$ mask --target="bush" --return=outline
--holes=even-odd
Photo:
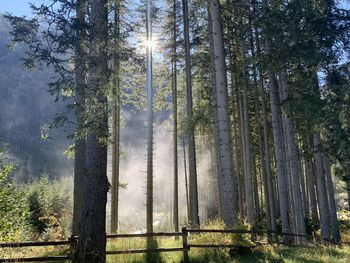
[[[5,155],[6,150],[7,146],[1,143],[0,144],[0,241],[10,241],[21,240],[26,237],[27,227],[25,219],[27,215],[27,208],[24,201],[23,195],[23,191],[17,186],[16,182],[10,179],[11,174],[15,171],[16,165],[8,160]]]
[[[27,202],[29,210],[29,215],[27,219],[32,229],[33,238],[47,240],[66,239],[70,234],[72,215],[72,195],[71,182],[65,179],[60,181],[49,181],[47,174],[43,174],[41,178],[38,181],[34,182],[26,187],[27,195]]]

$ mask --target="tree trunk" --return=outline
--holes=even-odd
[[[334,187],[331,174],[331,169],[329,159],[323,154],[324,167],[325,171],[326,185],[327,189],[329,206],[330,216],[332,235],[332,241],[336,243],[340,243],[340,233],[338,221],[337,216],[337,210],[335,198]]]
[[[299,165],[298,163],[300,174],[300,182],[302,195],[303,209],[303,214],[305,219],[306,219],[310,218],[310,214],[309,214],[307,193],[305,181],[305,170],[303,169],[305,160],[304,160],[302,155],[300,155],[301,159],[300,161],[299,159]]]
[[[301,197],[300,180],[300,176],[299,171],[297,150],[295,140],[294,124],[293,124],[290,107],[288,100],[288,82],[287,78],[286,73],[283,73],[279,76],[281,77],[282,101],[285,104],[283,117],[285,121],[286,143],[289,159],[291,180],[292,186],[292,193],[294,204],[293,208],[294,208],[293,212],[297,234],[306,235],[305,222],[302,209],[303,205]],[[299,241],[304,242],[306,238],[298,238]]]
[[[187,100],[186,107],[186,111],[190,129],[189,130],[187,135],[188,145],[189,171],[189,211],[190,209],[189,221],[190,225],[195,226],[199,226],[198,203],[198,192],[197,179],[196,160],[195,143],[194,128],[192,122],[193,115],[192,111],[193,107],[192,92],[192,81],[191,70],[190,49],[189,29],[188,6],[188,0],[183,0],[183,9],[184,29],[185,51],[185,60],[186,82],[186,96]]]
[[[112,172],[111,195],[111,233],[117,233],[118,229],[119,191],[119,175],[120,153],[120,65],[119,48],[120,26],[120,10],[119,1],[115,1],[114,20],[114,34],[117,42],[113,56],[114,71],[113,86],[112,118]]]
[[[241,168],[242,168],[240,161],[242,157],[241,152],[241,144],[240,131],[239,133],[240,127],[240,115],[237,109],[239,109],[238,102],[238,92],[234,89],[238,88],[238,75],[237,60],[234,55],[234,51],[232,49],[235,43],[230,43],[229,52],[230,63],[231,77],[231,91],[232,103],[231,101],[232,108],[231,108],[233,119],[232,127],[233,129],[234,146],[233,155],[234,165],[235,171],[234,171],[236,179],[236,187],[235,191],[238,202],[239,216],[242,220],[244,215],[243,206],[241,181],[241,176],[243,173]],[[227,28],[230,33],[233,29],[230,27]]]
[[[322,152],[321,154],[320,146],[321,142],[319,133],[314,133],[313,137],[314,147],[314,154],[316,169],[316,177],[317,193],[320,215],[321,235],[325,244],[329,243],[330,239],[330,216],[326,191],[327,191],[324,172],[323,167]]]
[[[282,232],[287,233],[291,233],[291,229],[288,218],[288,201],[286,180],[284,162],[283,155],[284,147],[283,149],[282,127],[280,122],[279,113],[279,109],[280,105],[278,91],[277,81],[275,75],[269,69],[270,94],[271,102],[272,122],[274,142],[276,165],[276,169],[278,188],[279,200],[280,214],[282,226]],[[284,235],[283,240],[284,243],[290,243],[291,240],[290,236]]]
[[[305,158],[306,168],[306,181],[307,183],[310,206],[313,222],[316,229],[319,227],[319,220],[317,204],[315,188],[315,176],[312,158],[313,153],[311,144],[310,139],[312,138],[307,138],[307,140],[306,145],[307,149],[305,153],[306,154]]]
[[[237,215],[236,211],[237,205],[236,194],[233,190],[236,182],[233,173],[232,146],[230,136],[230,128],[228,112],[228,95],[226,75],[222,24],[221,19],[221,11],[220,2],[217,0],[209,1],[209,7],[211,35],[211,45],[213,69],[213,93],[215,109],[215,121],[217,152],[218,152],[217,156],[219,171],[219,183],[221,207],[221,217],[226,225],[230,226],[234,225],[237,220]]]
[[[84,202],[81,221],[78,249],[78,257],[76,262],[86,263],[93,262],[105,262],[106,258],[106,208],[108,187],[107,168],[107,152],[108,130],[108,105],[105,92],[108,82],[108,75],[107,56],[106,52],[108,31],[107,26],[107,1],[91,0],[91,15],[90,20],[91,24],[90,39],[89,73],[87,94],[88,104],[89,127],[86,146],[86,176],[84,185]]]
[[[146,228],[147,233],[153,233],[153,85],[152,81],[153,77],[152,64],[152,46],[148,44],[147,49],[147,59],[146,63],[147,77],[146,81],[147,93],[147,171],[146,210]],[[151,0],[146,1],[146,17],[147,23],[146,27],[147,35],[147,41],[150,42],[152,41],[152,7]],[[147,237],[147,247],[150,248],[152,247],[153,239],[152,237]]]
[[[173,127],[174,131],[173,138],[173,147],[174,169],[174,189],[173,212],[173,220],[174,228],[175,232],[179,232],[179,222],[178,199],[178,143],[177,122],[178,124],[177,115],[177,40],[177,34],[176,17],[177,19],[176,12],[176,6],[177,8],[176,0],[174,0],[173,5],[173,55],[172,62],[173,72],[172,76],[173,80],[172,86],[173,90],[172,92],[173,96]]]
[[[84,30],[80,26],[77,30],[76,34],[78,39],[75,57],[75,65],[76,89],[75,93],[76,103],[76,107],[75,112],[77,124],[75,139],[74,179],[74,197],[73,220],[73,224],[72,235],[79,235],[80,231],[81,208],[82,208],[84,199],[83,194],[84,194],[82,185],[84,185],[85,169],[86,134],[82,132],[84,123],[85,97],[86,81],[85,83],[86,73],[86,53],[85,49],[86,41],[86,34],[84,34]],[[78,0],[76,8],[76,17],[80,24],[85,22],[86,9],[85,0]]]
[[[189,219],[190,214],[189,205],[189,197],[188,180],[187,166],[186,157],[186,145],[184,140],[183,143],[183,156],[184,172],[185,182],[186,200],[186,207],[187,217],[187,221],[190,222],[190,217]]]
[[[244,156],[244,164],[245,194],[247,211],[247,215],[248,223],[253,227],[255,223],[254,202],[254,198],[253,179],[252,173],[251,164],[250,133],[249,121],[248,98],[247,88],[248,84],[248,74],[245,61],[245,45],[243,42],[242,47],[242,57],[243,77],[244,81],[243,86],[243,135],[244,144],[243,142]]]
[[[268,116],[266,105],[266,97],[264,89],[264,83],[263,74],[259,68],[260,73],[259,84],[259,90],[260,96],[262,100],[261,104],[262,104],[263,129],[263,141],[264,157],[263,159],[265,162],[264,168],[266,169],[266,181],[267,187],[265,190],[268,194],[268,199],[270,215],[271,230],[276,231],[276,211],[275,193],[273,185],[274,185],[272,177],[270,151],[268,136],[269,132],[268,131],[268,121],[267,114]],[[257,52],[259,55],[261,52],[260,47],[259,36],[256,36],[256,40]]]

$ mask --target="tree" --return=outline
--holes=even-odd
[[[152,74],[152,36],[152,5],[151,0],[147,0],[146,5],[146,16],[147,44],[147,59],[146,63],[147,77],[146,83],[147,91],[147,183],[146,206],[146,219],[147,233],[153,233],[153,97]],[[148,246],[150,247],[153,239],[149,237],[148,242]]]
[[[176,14],[177,6],[177,0],[173,0],[173,46],[172,69],[172,83],[173,105],[173,127],[174,131],[173,138],[174,149],[173,147],[174,161],[174,189],[173,212],[173,221],[175,233],[179,231],[179,206],[178,202],[179,198],[178,187],[178,129],[177,127],[178,123],[177,94],[177,12]]]
[[[118,230],[118,223],[119,205],[119,172],[120,150],[120,113],[121,109],[120,90],[120,23],[120,15],[121,9],[119,0],[116,0],[114,4],[114,12],[113,35],[115,45],[115,49],[113,51],[113,80],[112,103],[112,171],[111,194],[111,232],[115,234]]]
[[[209,1],[210,22],[212,51],[213,75],[213,93],[215,109],[215,124],[216,134],[217,154],[219,177],[221,216],[226,225],[231,226],[235,224],[238,216],[236,211],[238,207],[236,195],[234,191],[236,182],[233,171],[232,146],[230,136],[230,128],[228,112],[228,95],[226,75],[222,24],[221,19],[221,11],[220,2],[217,0]]]
[[[83,205],[83,188],[81,187],[84,183],[85,173],[85,160],[86,140],[86,136],[84,132],[85,93],[86,85],[86,75],[87,66],[86,57],[86,37],[85,30],[86,32],[85,19],[87,6],[86,5],[86,0],[78,0],[76,6],[76,23],[77,21],[76,31],[77,41],[75,55],[75,75],[76,81],[75,95],[76,101],[75,112],[77,124],[78,124],[75,138],[74,148],[75,152],[74,159],[74,198],[73,221],[73,226],[72,235],[78,235],[80,231],[80,224],[81,208]]]
[[[188,171],[189,175],[189,213],[190,211],[189,220],[191,225],[195,226],[199,226],[198,203],[198,197],[197,174],[196,161],[195,142],[194,129],[192,119],[193,115],[192,84],[190,50],[189,25],[188,0],[182,0],[183,8],[184,30],[185,52],[185,60],[186,82],[186,96],[187,100],[186,107],[187,120],[189,124],[189,127],[187,133],[188,153],[189,167]]]
[[[107,4],[107,0],[91,0],[89,51],[89,74],[87,86],[87,120],[88,126],[86,148],[86,176],[84,186],[84,203],[81,218],[81,227],[76,258],[75,262],[105,262],[106,242],[106,212],[107,194],[109,187],[107,176],[107,152],[108,130],[108,105],[105,90],[108,83],[109,74],[107,62],[107,37],[108,33]]]

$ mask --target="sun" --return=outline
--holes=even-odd
[[[157,45],[155,40],[145,40],[142,44],[142,46],[145,46],[147,48],[154,49]]]

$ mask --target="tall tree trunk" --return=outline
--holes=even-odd
[[[146,81],[147,93],[147,175],[146,208],[146,228],[147,233],[153,233],[153,85],[152,81],[153,77],[152,64],[152,45],[147,45],[147,59],[146,63],[147,77]],[[151,0],[147,0],[146,5],[146,20],[147,42],[150,43],[152,42],[152,5]],[[147,238],[147,245],[149,249],[152,245],[153,238]]]
[[[289,223],[288,216],[288,201],[286,180],[285,173],[284,160],[283,158],[284,154],[283,152],[284,150],[282,132],[282,127],[280,122],[279,113],[280,101],[279,103],[278,86],[277,81],[275,76],[270,69],[269,72],[270,94],[271,102],[272,122],[274,142],[276,165],[276,169],[278,188],[279,200],[280,214],[282,226],[282,232],[287,233],[291,233],[291,227]],[[284,243],[290,243],[290,236],[284,235],[283,240]]]
[[[238,97],[238,95],[235,89],[236,87],[238,90],[238,76],[237,59],[235,58],[233,48],[234,44],[232,39],[229,48],[229,55],[231,75],[231,94],[232,100],[231,104],[232,106],[231,110],[233,118],[233,123],[232,123],[234,143],[233,155],[234,165],[235,171],[234,171],[236,179],[236,185],[237,189],[235,190],[238,202],[239,213],[239,217],[242,219],[244,215],[243,207],[242,192],[241,181],[242,169],[240,160],[242,159],[241,152],[241,141],[240,137],[239,128],[240,121],[239,112],[237,112]],[[232,32],[233,28],[228,25],[228,31]]]
[[[305,222],[302,209],[303,205],[301,197],[300,180],[300,176],[299,171],[297,150],[295,140],[294,124],[293,124],[290,107],[288,100],[288,82],[287,78],[286,73],[283,73],[279,76],[281,77],[282,101],[285,104],[283,117],[285,121],[286,143],[289,159],[292,188],[293,200],[294,204],[293,208],[294,208],[293,212],[297,233],[301,235],[306,235]],[[305,241],[305,238],[298,238],[298,240],[302,242]]]
[[[78,39],[75,53],[75,68],[76,88],[75,92],[76,104],[75,114],[77,123],[75,143],[74,175],[74,197],[73,220],[73,224],[72,235],[79,235],[80,229],[81,209],[83,205],[83,194],[84,194],[82,185],[84,185],[85,169],[86,134],[82,132],[84,123],[85,97],[86,81],[85,83],[86,73],[86,57],[87,55],[85,49],[87,39],[82,25],[80,25],[77,30],[76,34]],[[86,8],[85,0],[78,0],[76,8],[76,17],[79,23],[82,24],[85,22]]]
[[[306,169],[306,183],[307,183],[310,206],[312,217],[313,222],[315,226],[315,228],[318,228],[319,224],[319,220],[317,204],[315,188],[315,177],[314,168],[313,164],[312,159],[313,152],[311,144],[311,138],[307,138],[306,145],[305,157]]]
[[[114,69],[113,88],[112,115],[112,171],[111,194],[111,233],[117,233],[118,229],[119,191],[119,175],[120,153],[120,58],[119,54],[120,50],[119,48],[120,26],[120,10],[119,1],[116,0],[114,10],[114,36],[117,42],[115,46],[116,50],[114,51],[113,58]]]
[[[247,216],[248,222],[253,227],[255,223],[254,202],[254,198],[253,179],[251,166],[252,162],[251,160],[250,133],[249,121],[248,98],[248,94],[247,90],[248,86],[248,74],[245,61],[245,44],[243,39],[242,50],[242,57],[243,77],[244,81],[243,86],[243,134],[244,143],[243,145],[244,153],[244,163],[245,193],[247,209]]]
[[[173,5],[173,60],[172,58],[173,75],[172,73],[173,81],[172,85],[173,89],[172,93],[173,95],[173,116],[174,120],[173,125],[174,132],[173,137],[173,142],[174,146],[173,150],[174,164],[174,189],[173,212],[173,218],[174,228],[175,232],[179,232],[179,223],[178,200],[178,147],[178,143],[177,122],[178,124],[177,115],[177,29],[176,22],[177,18],[176,14],[177,0],[174,0]]]
[[[78,250],[78,257],[77,262],[85,263],[94,262],[105,262],[106,240],[106,208],[108,187],[107,168],[107,152],[108,130],[108,107],[107,98],[105,92],[108,82],[108,73],[107,56],[106,52],[108,31],[107,26],[108,22],[107,15],[107,0],[91,0],[91,14],[90,20],[91,24],[90,39],[89,73],[87,95],[88,101],[89,131],[88,129],[86,148],[86,176],[84,186],[84,203],[81,217],[81,221]]]
[[[219,0],[213,0],[209,2],[210,25],[211,31],[211,47],[213,68],[215,72],[213,72],[213,93],[215,109],[215,121],[217,152],[218,152],[217,156],[219,171],[219,182],[221,210],[221,217],[226,225],[234,225],[237,220],[236,208],[238,208],[236,195],[233,190],[236,184],[233,172],[232,147],[230,136],[230,128],[228,112],[228,95],[226,75],[222,24],[221,19],[221,9]]]
[[[190,46],[189,29],[188,0],[183,0],[183,9],[184,29],[185,51],[185,60],[186,82],[186,96],[187,100],[186,107],[187,118],[190,123],[190,128],[187,135],[188,145],[189,171],[189,205],[190,209],[189,222],[192,226],[199,226],[198,203],[198,192],[197,179],[196,160],[195,143],[194,128],[192,124],[193,113],[192,112],[193,108],[192,89],[191,63],[190,56]]]
[[[243,140],[242,136],[243,132],[242,133],[243,121],[241,111],[241,102],[239,88],[239,83],[237,62],[237,58],[232,57],[231,60],[233,61],[232,66],[232,75],[231,79],[232,83],[232,94],[234,102],[233,107],[233,119],[235,127],[235,141],[236,147],[235,147],[237,158],[236,164],[237,164],[236,168],[237,174],[236,179],[237,177],[237,186],[238,190],[237,190],[239,206],[239,216],[242,221],[244,217],[244,198],[245,194],[244,187],[244,177],[243,144]],[[238,54],[238,51],[235,52]]]
[[[327,189],[329,206],[330,216],[332,235],[332,241],[336,243],[340,243],[340,233],[338,221],[337,216],[337,211],[335,198],[334,187],[331,174],[331,169],[329,160],[325,154],[323,154],[324,167],[325,171],[326,185]]]
[[[330,216],[326,191],[327,191],[324,172],[323,167],[323,162],[322,155],[320,147],[321,141],[319,133],[314,133],[313,136],[314,150],[314,154],[316,169],[316,174],[317,196],[319,206],[320,214],[321,235],[324,243],[329,243],[330,239]]]
[[[302,155],[300,153],[300,158],[298,166],[299,166],[300,178],[301,191],[302,195],[303,209],[303,214],[305,219],[311,218],[310,217],[308,206],[309,206],[308,202],[306,186],[305,181],[305,170],[303,169],[305,160],[304,160]]]
[[[260,76],[259,79],[259,93],[262,100],[261,104],[263,123],[263,142],[264,156],[263,160],[266,162],[264,166],[266,170],[266,182],[267,188],[264,189],[268,194],[268,199],[270,215],[271,230],[276,231],[276,212],[275,192],[273,187],[274,183],[272,177],[270,151],[268,136],[269,132],[268,131],[268,116],[266,104],[266,97],[264,89],[264,80],[262,71],[259,69]],[[257,53],[260,54],[261,52],[260,46],[259,35],[254,38],[256,39]]]
[[[186,144],[184,139],[183,144],[183,156],[184,172],[185,182],[186,200],[186,207],[187,217],[187,221],[190,222],[190,218],[189,201],[189,196],[188,181],[187,164],[186,158],[187,160],[186,151]]]

